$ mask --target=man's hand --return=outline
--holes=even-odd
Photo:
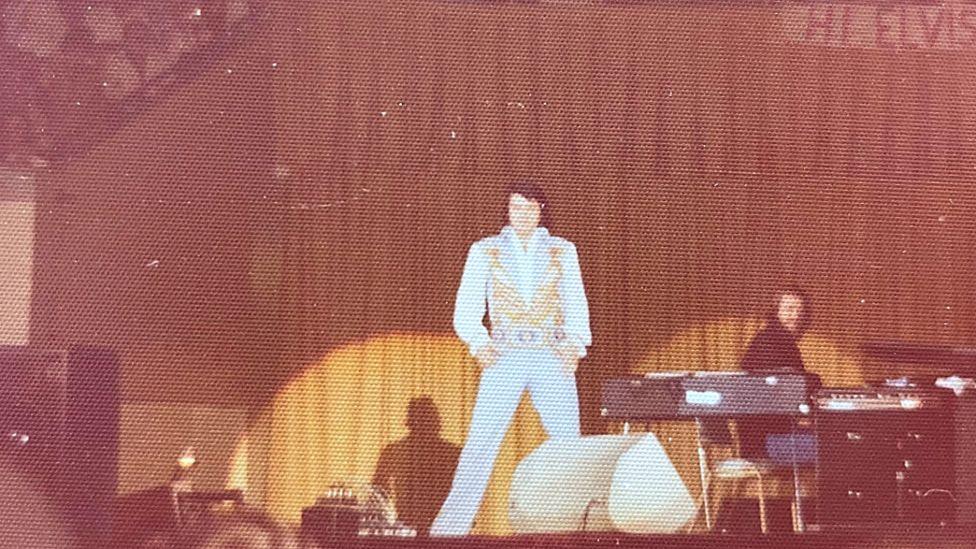
[[[562,362],[563,371],[568,375],[574,374],[578,366],[580,358],[580,353],[578,348],[572,345],[564,345],[556,346],[555,353]]]
[[[493,344],[489,343],[479,348],[475,356],[477,362],[482,369],[487,369],[494,365],[498,358],[499,354]]]

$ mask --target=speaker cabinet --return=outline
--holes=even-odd
[[[971,532],[976,532],[976,394],[968,392],[961,397],[953,399],[953,416],[955,464],[955,482],[956,524]]]
[[[4,372],[4,381],[0,386],[0,451],[7,462],[12,463],[18,474],[43,492],[68,524],[81,545],[85,547],[104,546],[112,527],[111,517],[118,476],[119,364],[113,352],[104,349],[77,347],[66,352],[41,350],[19,346],[0,347],[0,371]]]
[[[830,401],[844,404],[818,410],[816,420],[819,451],[818,468],[819,518],[822,525],[843,525],[850,526],[884,523],[945,523],[953,520],[954,462],[952,405],[942,393],[926,393],[901,396],[894,394],[864,395],[861,401],[849,395]]]

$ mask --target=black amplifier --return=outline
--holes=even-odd
[[[814,399],[816,428],[818,443],[818,514],[821,525],[857,525],[887,523],[950,523],[955,517],[954,403],[950,392],[937,390],[875,388],[851,390],[824,389]]]
[[[360,509],[355,506],[332,503],[326,504],[320,503],[302,510],[301,531],[303,536],[314,540],[320,547],[327,548],[345,546],[357,538],[364,515]]]

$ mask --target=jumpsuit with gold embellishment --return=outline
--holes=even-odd
[[[455,305],[454,328],[473,356],[485,345],[492,344],[499,353],[496,363],[482,371],[471,422],[449,495],[431,529],[432,536],[461,536],[469,533],[484,494],[501,444],[523,392],[527,389],[549,437],[576,437],[580,436],[578,399],[575,378],[556,353],[556,348],[567,348],[582,358],[591,342],[588,307],[575,246],[567,240],[549,235],[547,228],[537,228],[525,248],[508,225],[498,235],[476,242],[469,251]],[[484,325],[486,306],[491,326],[490,332]]]

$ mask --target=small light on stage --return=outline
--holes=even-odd
[[[903,398],[900,402],[901,408],[908,410],[912,410],[920,408],[922,404],[921,400],[917,398]]]
[[[855,403],[849,400],[835,399],[829,399],[823,407],[824,409],[833,410],[855,410]]]
[[[30,438],[28,434],[13,431],[9,433],[9,437],[14,444],[25,445],[29,442]]]
[[[182,452],[177,461],[178,464],[181,469],[188,469],[195,465],[196,462],[194,449],[192,447],[188,447]]]

